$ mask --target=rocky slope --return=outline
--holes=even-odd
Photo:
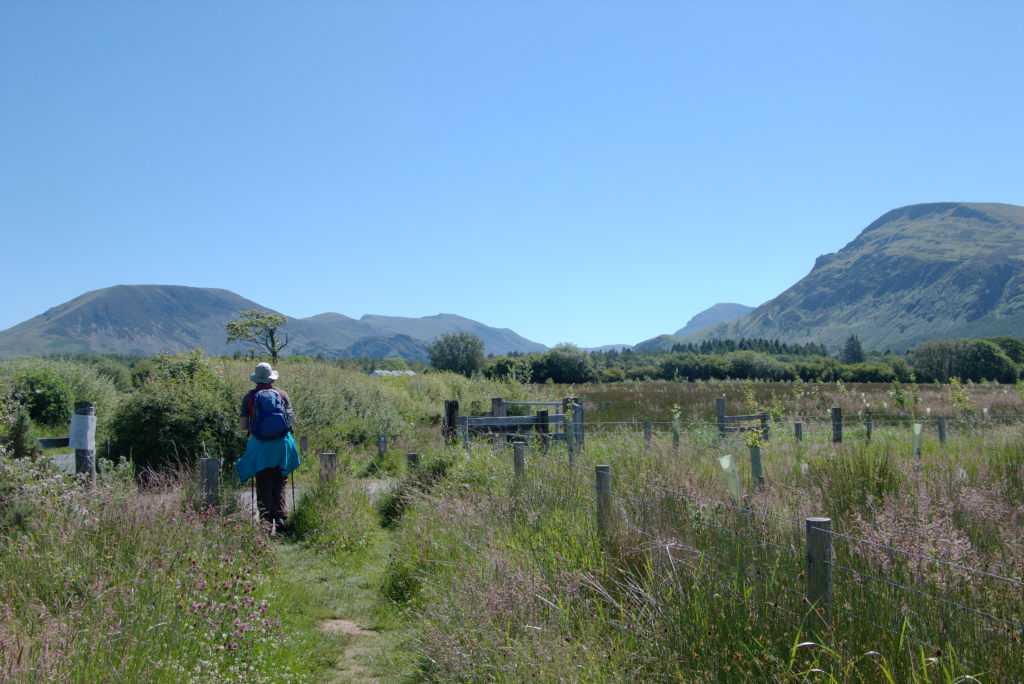
[[[720,324],[681,339],[688,341],[715,338],[768,337],[790,342],[818,342],[837,349],[850,334],[857,334],[866,349],[902,351],[924,341],[943,338],[1024,335],[1024,207],[991,203],[935,203],[908,206],[888,212],[863,230],[861,234],[838,252],[819,257],[810,273],[783,293],[741,318]]]

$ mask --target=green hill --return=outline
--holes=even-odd
[[[689,342],[712,338],[773,338],[788,342],[818,342],[836,349],[850,334],[857,334],[866,348],[902,351],[924,341],[942,338],[1024,335],[1024,207],[990,203],[937,203],[906,206],[883,215],[840,251],[819,257],[810,273],[786,291],[742,318],[716,325],[680,339]]]
[[[86,293],[0,333],[0,357],[45,355],[52,353],[107,352],[150,354],[160,351],[179,352],[198,348],[215,355],[248,349],[245,345],[226,343],[225,322],[236,319],[242,309],[271,310],[227,290],[164,285],[120,285]],[[334,312],[306,318],[289,318],[285,329],[292,339],[284,353],[331,356],[394,356],[424,360],[426,346],[441,334],[466,330],[480,337],[487,353],[504,354],[513,351],[542,351],[546,348],[505,329],[493,328],[466,318],[445,314],[418,319],[367,315],[358,320]]]

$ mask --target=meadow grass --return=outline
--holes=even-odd
[[[314,673],[315,653],[291,637],[281,626],[282,607],[269,589],[276,557],[264,533],[237,513],[198,508],[181,497],[182,488],[167,477],[163,485],[137,491],[132,476],[102,478],[96,489],[85,488],[60,473],[41,471],[29,463],[5,463],[5,498],[22,500],[26,514],[0,536],[0,584],[4,591],[0,631],[0,677],[16,680],[106,681],[280,681],[281,676],[300,680]]]
[[[632,383],[592,387],[526,386],[444,374],[374,379],[327,364],[284,360],[281,383],[297,405],[297,434],[309,437],[310,449],[295,479],[299,496],[288,535],[271,539],[228,499],[219,511],[196,508],[192,473],[165,474],[140,490],[127,466],[101,468],[99,486],[92,491],[40,464],[0,458],[0,680],[264,681],[345,679],[338,666],[354,637],[322,632],[322,620],[344,617],[374,631],[360,660],[369,677],[383,681],[942,681],[1024,679],[1021,662],[1022,566],[1024,555],[1024,445],[1017,420],[1024,405],[1015,387],[970,384],[956,397],[948,385],[911,387],[873,386],[790,383]],[[497,395],[513,401],[582,396],[588,419],[587,446],[570,460],[565,448],[528,449],[525,480],[513,479],[511,453],[479,440],[469,449],[441,446],[439,428],[444,399],[459,398],[463,413],[481,414]],[[835,590],[830,628],[805,601],[804,519],[813,515],[833,518]],[[754,487],[747,455],[751,434],[720,438],[712,422],[717,397],[727,396],[731,413],[766,409],[773,415],[771,438],[761,448],[765,488]],[[594,467],[611,464],[614,517],[603,535],[595,522]],[[214,368],[239,396],[250,387],[248,361],[213,360]],[[315,453],[335,450],[344,464],[336,481],[320,483]],[[845,408],[844,443],[831,444],[828,407]],[[732,453],[742,491],[734,500],[718,461]],[[925,423],[920,459],[913,454],[910,423]],[[947,444],[938,441],[936,416],[951,416]],[[640,422],[655,420],[653,442],[645,449]],[[869,445],[863,418],[870,407],[877,421]],[[373,477],[382,494],[371,498],[359,475]],[[377,458],[375,437],[387,433],[390,451]],[[678,412],[682,428],[676,449],[669,422]],[[404,455],[419,451],[422,466],[409,469]],[[794,440],[791,422],[804,422],[804,441]]]
[[[953,433],[945,446],[925,438],[920,459],[914,457],[908,426],[876,428],[870,444],[852,437],[840,445],[818,439],[798,442],[780,429],[762,451],[767,487],[754,488],[742,436],[720,440],[711,426],[683,432],[678,451],[664,430],[646,451],[637,430],[613,428],[593,437],[571,463],[564,451],[529,450],[526,481],[513,481],[510,451],[476,443],[468,455],[455,448],[448,480],[406,506],[382,591],[412,614],[413,642],[420,653],[419,678],[430,681],[670,681],[782,681],[800,677],[818,681],[957,681],[972,675],[984,682],[1021,679],[1022,547],[1021,455],[1024,449],[1018,427],[992,425]],[[805,518],[824,515],[833,518],[834,542],[834,596],[829,627],[806,602]],[[594,464],[612,464],[615,522],[603,537],[595,527]],[[717,458],[730,451],[735,456],[744,495],[733,501]]]
[[[361,484],[343,475],[331,482],[307,488],[293,512],[289,534],[275,537],[239,510],[230,487],[221,508],[198,508],[194,473],[182,471],[140,491],[128,466],[106,471],[94,490],[37,462],[0,460],[0,502],[6,514],[0,534],[0,681],[52,681],[253,682],[320,681],[335,675],[348,682],[352,666],[343,656],[358,639],[367,681],[396,681],[411,669],[389,635],[400,620],[393,604],[379,596],[379,582],[391,545]],[[358,635],[324,631],[324,620],[346,618],[368,630]]]

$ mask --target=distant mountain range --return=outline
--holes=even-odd
[[[695,342],[711,338],[770,338],[790,342],[817,342],[836,350],[852,333],[857,335],[866,349],[904,351],[924,341],[945,338],[975,338],[1002,335],[1024,336],[1024,207],[1009,204],[952,202],[913,205],[890,211],[866,227],[857,238],[836,253],[820,256],[809,274],[781,294],[743,316],[691,333],[661,336],[641,343],[638,348],[669,348],[676,342]]]
[[[86,293],[0,333],[0,357],[7,357],[80,352],[122,352],[148,355],[164,350],[172,353],[200,348],[213,355],[248,349],[243,345],[226,343],[225,322],[237,319],[240,311],[252,309],[267,311],[272,310],[227,290],[165,285],[120,285]],[[544,345],[525,339],[509,329],[495,328],[452,314],[413,318],[367,315],[358,320],[336,313],[326,313],[306,318],[289,318],[285,329],[292,339],[284,353],[352,357],[427,359],[427,346],[440,334],[467,331],[482,339],[486,354],[505,354],[516,351],[526,353],[547,350]]]
[[[697,315],[674,334],[660,336],[635,345],[638,350],[670,349],[673,345],[713,338],[771,338],[793,343],[815,342],[836,350],[853,333],[866,349],[904,351],[923,341],[945,338],[975,338],[1002,335],[1024,336],[1024,207],[991,203],[934,203],[908,206],[888,212],[865,228],[857,238],[835,253],[819,257],[808,275],[775,298],[753,309],[741,304],[718,304]],[[0,358],[70,352],[124,352],[144,354],[201,349],[217,355],[247,348],[226,343],[225,323],[246,309],[271,310],[227,290],[163,285],[122,285],[86,293],[0,333]],[[352,357],[427,359],[427,346],[440,334],[467,331],[481,338],[488,354],[541,352],[547,348],[506,329],[495,328],[450,313],[417,318],[366,315],[357,320],[334,312],[305,318],[288,318],[287,330],[292,340],[284,353]],[[630,345],[608,345],[594,349],[626,348]]]

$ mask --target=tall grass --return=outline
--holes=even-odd
[[[0,586],[4,592],[0,614],[0,680],[101,681],[276,681],[309,677],[315,669],[313,654],[281,628],[282,607],[268,590],[275,557],[264,534],[249,520],[234,514],[197,509],[181,498],[182,487],[172,478],[166,476],[163,486],[137,491],[130,472],[114,472],[102,477],[96,490],[87,490],[60,473],[48,471],[30,463],[0,460],[4,485],[3,506],[21,505],[24,515],[0,534]]]
[[[1024,443],[1015,427],[990,426],[983,431],[959,431],[944,447],[933,437],[925,441],[921,461],[913,458],[909,428],[877,428],[871,442],[797,442],[780,430],[762,450],[767,488],[753,487],[744,442],[737,436],[720,441],[712,427],[684,432],[678,453],[664,431],[646,451],[636,431],[622,430],[593,437],[571,465],[564,452],[529,452],[526,482],[513,482],[510,454],[477,443],[467,458],[457,454],[449,481],[406,508],[394,557],[382,584],[383,592],[416,616],[415,643],[421,655],[420,677],[433,681],[516,681],[536,677],[549,681],[780,681],[803,677],[835,681],[954,681],[969,675],[992,681],[1024,678],[1019,625],[1024,609],[1021,534],[1024,518],[1017,491]],[[835,593],[830,628],[805,601],[804,518],[822,515],[833,518],[834,540]],[[611,533],[602,538],[595,527],[593,465],[611,463],[616,515]],[[736,455],[745,496],[738,504],[731,499],[717,457],[726,451]]]
[[[285,359],[278,384],[291,395],[298,415],[296,433],[309,439],[309,455],[298,473],[300,497],[288,536],[271,541],[243,514],[197,510],[189,502],[190,476],[165,475],[160,486],[139,491],[127,466],[105,469],[94,493],[41,465],[0,459],[0,680],[272,681],[321,677],[335,659],[325,638],[308,634],[327,614],[308,603],[309,582],[318,582],[316,596],[335,602],[321,577],[351,569],[361,557],[380,572],[368,581],[408,627],[403,649],[415,659],[415,681],[932,681],[1024,679],[1019,656],[1024,515],[1024,443],[1013,417],[1024,415],[1024,403],[1014,388],[970,384],[954,398],[950,386],[861,386],[725,382],[532,387],[445,374],[374,378],[323,363]],[[441,446],[439,431],[444,399],[459,399],[463,413],[481,414],[497,395],[513,401],[583,396],[588,418],[587,447],[570,463],[562,446],[528,452],[526,480],[513,480],[511,454],[478,441],[469,451]],[[835,594],[829,629],[804,599],[804,518],[822,515],[833,518]],[[764,409],[773,413],[772,436],[761,448],[766,488],[753,487],[744,436],[719,438],[713,422],[715,399],[726,395],[732,413]],[[612,464],[615,516],[606,535],[595,525],[593,465]],[[249,387],[250,361],[211,360],[220,381],[240,398]],[[319,484],[314,453],[335,450],[346,467],[335,483]],[[827,409],[840,404],[849,420],[843,444],[831,444]],[[733,454],[744,492],[733,500],[717,458]],[[395,480],[374,505],[352,473]],[[921,459],[913,457],[909,421],[926,422]],[[933,421],[939,415],[955,417],[947,444],[939,444]],[[677,411],[682,418],[681,444],[674,450],[668,423]],[[316,577],[281,577],[282,542],[290,574],[307,565]],[[654,442],[645,450],[638,421],[655,420]],[[391,450],[380,460],[374,455],[376,434],[388,434]],[[402,452],[421,452],[422,468],[408,472]],[[877,418],[870,445],[863,419],[870,408]],[[804,422],[804,442],[794,440],[790,422]],[[0,365],[0,396],[11,371]],[[112,393],[108,407],[131,398]]]

